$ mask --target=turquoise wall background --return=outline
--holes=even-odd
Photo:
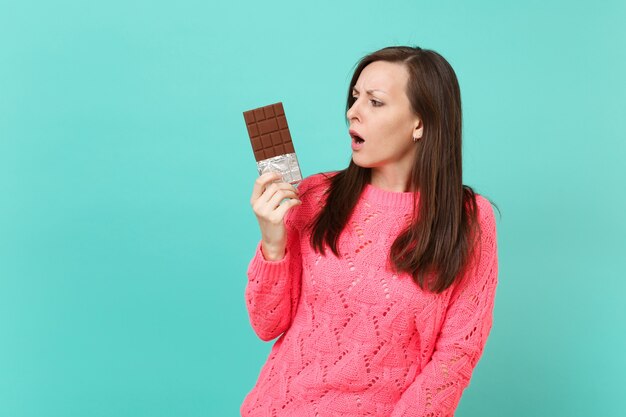
[[[75,0],[0,2],[0,417],[115,416],[236,416],[245,394],[251,389],[272,345],[256,338],[249,324],[243,297],[247,267],[260,235],[249,201],[256,170],[241,112],[282,100],[305,176],[346,166],[351,155],[343,111],[349,80],[358,58],[384,46],[406,44],[434,49],[447,58],[459,75],[464,109],[464,182],[497,203],[500,271],[493,329],[484,353],[457,411],[457,416],[623,416],[626,411],[626,302],[626,199],[624,191],[626,148],[626,50],[625,1],[480,1],[210,2],[193,0],[84,2]]]

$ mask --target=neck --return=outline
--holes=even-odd
[[[388,170],[372,169],[371,174],[371,184],[374,186],[383,190],[397,192],[408,192],[414,190],[410,190],[410,179],[408,173],[394,172]]]

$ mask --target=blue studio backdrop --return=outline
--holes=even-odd
[[[451,63],[460,81],[464,119],[464,182],[496,203],[500,270],[492,334],[457,411],[458,416],[556,417],[623,416],[626,409],[625,253],[626,105],[626,3],[622,1],[457,1],[233,2],[114,0],[108,2],[0,0],[0,417],[175,417],[236,416],[245,394],[252,388],[272,344],[260,341],[250,327],[244,300],[247,267],[260,235],[249,201],[257,171],[241,112],[282,100],[304,175],[346,167],[351,154],[345,119],[345,102],[352,70],[360,57],[384,46],[408,44],[436,50]]]

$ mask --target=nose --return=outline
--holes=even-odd
[[[350,121],[358,116],[357,107],[358,98],[356,99],[355,99],[352,105],[348,110],[346,114],[348,120]]]

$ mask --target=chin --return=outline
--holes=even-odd
[[[357,157],[356,158],[354,154],[352,157],[352,162],[359,167],[364,168],[370,168],[372,167],[365,163],[364,162],[361,158]]]
[[[376,161],[369,161],[361,156],[352,154],[352,160],[354,164],[362,168],[374,168],[378,165],[374,162]]]

